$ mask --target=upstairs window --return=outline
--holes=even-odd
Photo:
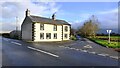
[[[57,33],[54,33],[54,39],[57,39]]]
[[[40,24],[40,30],[44,30],[44,24]]]
[[[51,39],[51,33],[46,33],[46,39]]]
[[[66,34],[64,34],[64,38],[67,39],[68,37],[68,35]]]
[[[68,26],[65,26],[65,32],[69,31],[68,30]]]
[[[44,33],[40,33],[40,39],[44,39]]]
[[[54,24],[53,31],[57,31],[57,25],[55,25]]]

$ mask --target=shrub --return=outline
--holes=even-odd
[[[70,39],[73,40],[77,41],[76,40],[78,39],[74,36],[72,34]]]

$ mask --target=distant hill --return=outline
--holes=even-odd
[[[96,33],[102,34],[101,33],[107,34],[107,30],[106,32],[107,29],[98,29],[100,30]],[[113,31],[110,33],[115,33],[120,34],[118,31],[118,29],[110,29]]]

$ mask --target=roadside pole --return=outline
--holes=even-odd
[[[110,42],[110,32],[109,34],[109,44]]]
[[[110,34],[112,30],[107,30],[108,35],[109,37],[108,41],[110,44]]]

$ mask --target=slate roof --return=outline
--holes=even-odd
[[[66,25],[64,24],[69,25],[71,25],[69,23],[63,20],[55,20],[48,18],[36,16],[30,15],[31,16],[27,16],[32,20],[32,22],[44,23],[51,24],[55,24],[64,25],[62,24]]]

